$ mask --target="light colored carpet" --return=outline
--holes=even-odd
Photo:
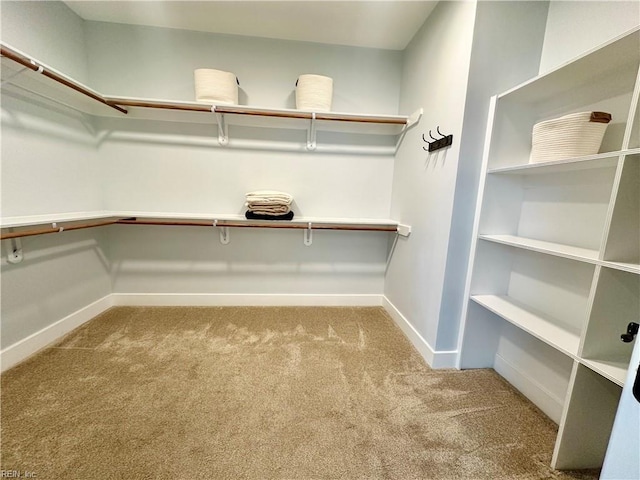
[[[489,479],[494,480],[596,478],[596,473],[556,472],[549,467],[557,426],[491,370],[459,371],[431,370],[381,308],[119,308],[111,309],[67,336],[64,340],[2,375],[2,470],[36,471],[38,479]]]

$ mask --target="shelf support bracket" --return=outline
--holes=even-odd
[[[304,245],[307,246],[311,246],[313,242],[312,233],[312,223],[308,221],[308,227],[304,231]]]
[[[229,140],[228,135],[228,127],[225,121],[224,114],[216,111],[216,107],[215,105],[211,107],[211,111],[216,114],[218,129],[218,140],[220,145],[224,146],[228,145]]]
[[[13,264],[17,264],[23,261],[23,253],[22,246],[20,238],[14,238],[10,239],[9,250],[7,257],[8,263]]]
[[[316,150],[317,145],[316,140],[316,113],[312,111],[312,116],[310,122],[309,128],[307,131],[307,150],[313,151]]]
[[[397,234],[401,236],[408,237],[411,233],[411,226],[409,225],[402,224],[398,224],[397,230]]]
[[[409,117],[406,124],[401,131],[395,147],[395,153],[397,153],[404,138],[408,130],[414,126],[419,123],[424,112],[423,108],[419,108],[419,109],[412,113]]]
[[[221,244],[226,245],[230,243],[230,236],[229,227],[218,226],[217,222],[219,221],[215,220],[214,219],[213,226],[219,228],[219,232],[220,240]]]

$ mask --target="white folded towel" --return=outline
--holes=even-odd
[[[290,194],[283,192],[268,190],[262,190],[260,191],[255,191],[246,193],[246,198],[247,206],[258,205],[291,205],[293,198]]]
[[[283,215],[288,213],[292,210],[287,206],[272,206],[268,207],[257,207],[249,208],[250,211],[257,214],[268,215]]]

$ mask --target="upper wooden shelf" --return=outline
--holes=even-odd
[[[399,115],[381,115],[335,112],[319,112],[234,105],[217,105],[199,102],[137,98],[118,96],[106,96],[57,70],[0,41],[2,57],[2,80],[14,87],[65,105],[91,115],[124,117],[177,122],[204,123],[218,124],[218,134],[221,145],[226,145],[228,140],[227,125],[267,127],[304,130],[308,130],[307,150],[315,150],[315,130],[345,133],[358,133],[368,135],[402,136],[406,129],[418,122],[422,114],[421,109],[409,116]]]

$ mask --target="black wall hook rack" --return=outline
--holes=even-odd
[[[444,135],[440,132],[439,125],[436,129],[441,138],[434,138],[431,133],[431,130],[429,130],[429,136],[432,141],[426,140],[424,133],[422,136],[424,142],[428,143],[428,148],[423,147],[424,151],[432,152],[452,145],[453,139],[453,135]]]

